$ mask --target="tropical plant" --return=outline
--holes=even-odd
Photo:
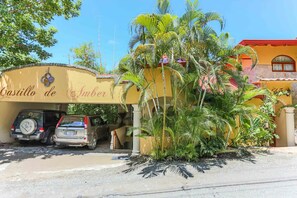
[[[7,67],[20,65],[34,63],[47,59],[52,55],[43,48],[54,46],[57,41],[54,36],[57,31],[53,26],[49,26],[51,21],[53,20],[55,16],[62,16],[66,19],[78,16],[81,5],[81,0],[61,0],[37,2],[33,0],[25,0],[21,1],[9,0],[0,0],[0,14],[1,18],[0,23],[0,63],[1,67]]]
[[[143,66],[143,63],[141,59],[139,59],[132,54],[129,54],[122,59],[119,64],[119,72],[121,73],[118,79],[114,82],[114,87],[120,84],[124,81],[128,81],[124,89],[124,94],[123,92],[122,98],[124,105],[125,106],[126,97],[130,89],[134,86],[136,87],[140,94],[138,101],[138,105],[142,110],[146,106],[149,113],[149,117],[151,118],[150,109],[149,103],[148,102],[152,97],[151,83],[147,80],[146,76],[144,75],[145,69]],[[156,105],[155,101],[156,100],[152,99],[155,105]]]
[[[266,90],[259,89],[247,83],[247,79],[242,74],[241,55],[250,56],[254,66],[257,61],[257,56],[251,47],[230,45],[228,33],[218,34],[207,24],[212,21],[218,21],[222,29],[224,25],[222,18],[215,12],[205,13],[198,9],[198,0],[186,1],[187,11],[181,18],[170,14],[169,0],[158,0],[158,14],[142,14],[133,19],[132,26],[134,33],[129,44],[131,53],[121,61],[120,68],[125,68],[121,75],[120,79],[129,81],[126,91],[135,85],[141,92],[143,96],[145,92],[147,97],[140,97],[139,101],[149,104],[150,99],[156,107],[157,111],[149,115],[149,119],[143,119],[143,131],[155,138],[156,144],[152,153],[155,159],[175,159],[194,160],[198,157],[210,156],[225,148],[230,144],[234,146],[247,145],[250,141],[257,145],[264,145],[272,139],[273,124],[270,119],[271,113],[266,110],[259,110],[253,105],[247,103],[258,95],[270,97],[270,93]],[[163,95],[157,95],[157,84],[153,75],[156,70],[161,70],[162,77]],[[171,80],[172,98],[167,99],[166,94],[167,89],[165,72],[169,72]],[[164,140],[170,136],[172,146],[164,148]],[[150,72],[150,80],[144,71]],[[230,141],[231,133],[236,134]],[[158,102],[163,99],[163,106]],[[168,105],[173,106],[167,110]],[[266,108],[268,103],[263,103]]]
[[[168,115],[168,126],[167,130],[171,137],[173,146],[169,149],[169,153],[171,153],[171,156],[176,159],[195,160],[199,157],[211,156],[221,149],[225,148],[225,138],[226,122],[213,111],[209,108],[193,106],[193,107],[186,108],[180,109],[172,115]]]
[[[170,65],[175,65],[174,56],[174,49],[179,43],[178,36],[174,30],[174,22],[177,17],[166,13],[167,14],[143,14],[136,17],[133,21],[132,26],[135,30],[136,35],[132,39],[130,42],[130,47],[133,48],[137,44],[138,44],[135,49],[132,49],[132,55],[134,60],[135,60],[132,64],[142,68],[148,67],[152,69],[153,77],[153,84],[151,87],[149,83],[144,84],[140,86],[131,80],[129,81],[131,82],[130,86],[135,85],[142,90],[141,87],[145,88],[149,88],[152,92],[150,96],[156,95],[157,97],[156,109],[160,110],[159,96],[158,96],[154,72],[155,74],[158,69],[159,64],[161,68],[162,79],[163,83],[163,107],[166,107],[167,103],[167,91],[165,74],[165,70],[167,70],[171,73],[181,77],[177,70],[174,70]],[[161,150],[164,151],[164,144],[166,124],[166,108],[163,108],[163,124],[162,143]],[[159,3],[159,5],[164,7],[159,9],[161,10],[167,9],[168,4]],[[171,61],[168,61],[168,58],[166,54],[172,54]],[[143,74],[142,72],[138,72],[138,74],[134,74],[134,80],[136,75]],[[127,81],[127,73],[124,73],[125,78]],[[135,64],[138,60],[141,64]],[[140,78],[143,79],[142,75]],[[165,63],[167,64],[165,67]]]
[[[274,111],[274,107],[277,102],[276,96],[268,90],[264,90],[259,91],[257,95],[263,97],[263,103],[258,110],[258,108],[249,108],[249,114],[245,113],[241,110],[239,114],[238,119],[239,123],[236,132],[235,130],[235,135],[231,142],[231,146],[269,146],[273,139],[278,137],[274,132],[276,126],[273,119],[276,116]],[[255,98],[249,93],[252,90],[246,91],[246,95],[250,95],[250,98]],[[254,89],[254,94],[256,91]],[[262,91],[262,95],[261,92]]]
[[[139,136],[146,138],[146,136],[154,137],[153,138],[153,142],[154,142],[153,146],[153,150],[151,154],[151,155],[153,158],[158,160],[163,159],[168,156],[161,150],[162,142],[162,136],[163,120],[162,122],[163,117],[161,113],[157,114],[155,114],[150,118],[145,118],[145,116],[142,120],[142,127],[141,125],[142,134]]]
[[[100,115],[104,121],[106,121],[109,123],[114,123],[117,121],[118,115],[118,106],[116,105],[109,105],[87,104],[69,104],[68,107],[68,114],[88,115]]]
[[[98,59],[101,58],[99,52],[96,52],[91,42],[87,43],[84,43],[82,44],[78,47],[72,48],[70,51],[72,52],[72,56],[74,59],[74,65],[84,66],[95,70],[99,72],[100,73],[105,73],[105,69],[102,63],[98,63]]]

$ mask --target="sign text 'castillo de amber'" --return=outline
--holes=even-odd
[[[31,85],[27,87],[19,89],[8,89],[7,87],[3,87],[0,91],[0,97],[13,97],[17,96],[22,97],[32,97],[38,95],[36,94],[42,95],[45,97],[54,97],[57,93],[58,92],[54,89],[57,88],[54,86],[50,88],[50,89],[40,93],[36,88],[35,85]],[[104,97],[107,95],[106,91],[103,91],[98,88],[100,87],[96,87],[89,89],[85,87],[87,86],[83,86],[77,89],[72,89],[72,88],[66,91],[67,96],[73,99],[76,99],[80,97],[96,97],[101,98],[99,97]]]
[[[73,104],[77,103],[96,104],[123,104],[123,94],[126,90],[126,85],[125,83],[114,86],[117,75],[101,75],[95,71],[83,67],[59,64],[38,64],[36,65],[29,65],[11,69],[3,70],[0,74],[0,102],[19,102],[42,103],[64,103]],[[140,93],[135,87],[131,87],[126,95],[126,104],[137,104]],[[155,70],[156,82],[162,82],[162,76],[160,70]],[[156,95],[160,95],[163,91],[162,86],[157,86]],[[166,79],[168,79],[168,87],[170,87],[170,73],[166,74]],[[171,89],[169,88],[166,93],[168,97],[172,97]],[[147,75],[151,75],[150,70],[146,70]]]

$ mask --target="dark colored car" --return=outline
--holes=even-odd
[[[47,144],[53,144],[53,137],[55,130],[56,125],[62,116],[66,114],[66,113],[62,111],[50,110],[35,110],[29,109],[20,111],[14,122],[11,127],[11,136],[17,140],[24,142],[23,141],[35,140],[40,141]]]

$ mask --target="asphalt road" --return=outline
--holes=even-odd
[[[297,197],[297,148],[279,148],[271,149],[267,152],[256,153],[251,156],[236,159],[220,158],[202,160],[197,163],[151,163],[140,161],[131,162],[125,159],[126,154],[112,154],[96,150],[91,152],[87,150],[58,150],[51,148],[27,147],[25,148],[0,148],[0,197],[125,197],[248,197]]]
[[[241,183],[220,185],[206,186],[195,186],[182,189],[171,190],[155,193],[132,195],[129,197],[188,197],[211,198],[217,197],[228,198],[236,198],[267,197],[287,198],[290,197],[297,197],[297,179],[293,179],[279,180],[260,181],[254,182],[247,182]]]

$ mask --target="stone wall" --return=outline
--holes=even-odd
[[[271,65],[267,65],[261,64],[263,65],[256,65],[256,67],[252,69],[250,68],[252,67],[246,67],[243,72],[243,74],[248,75],[250,83],[252,83],[264,78],[297,78],[297,72],[274,72],[272,71],[272,67]]]

